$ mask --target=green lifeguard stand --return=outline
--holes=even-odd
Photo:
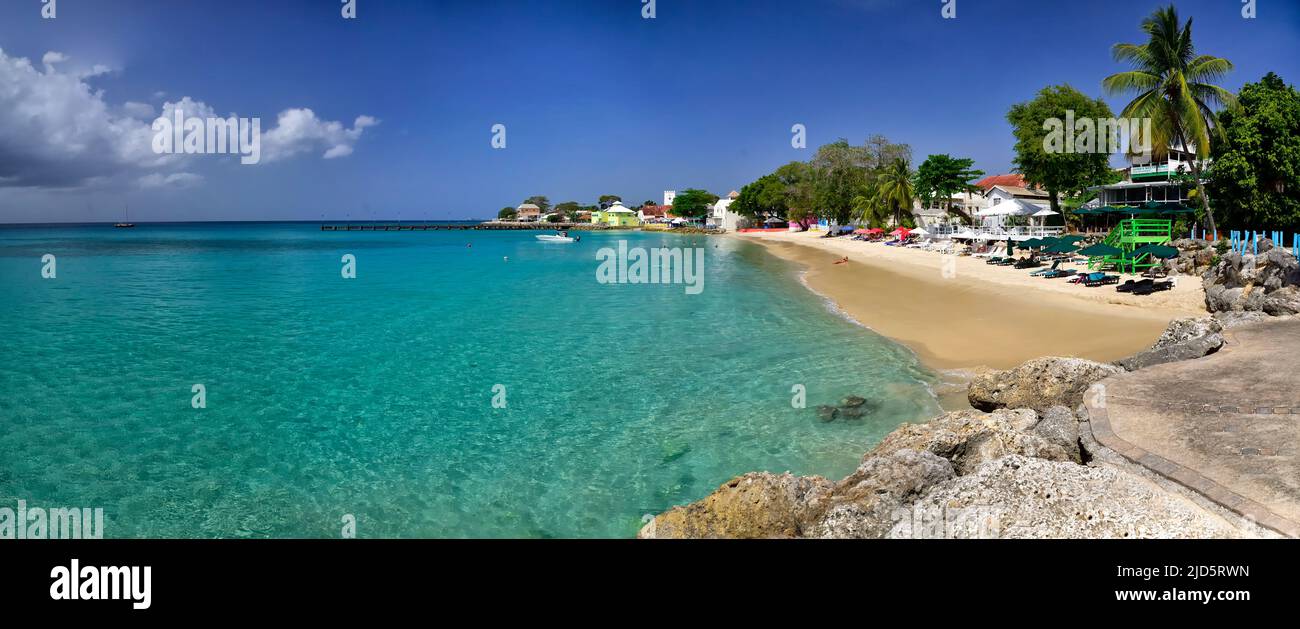
[[[1124,252],[1118,256],[1097,256],[1089,259],[1089,267],[1099,270],[1108,265],[1114,265],[1117,270],[1126,273],[1136,273],[1141,270],[1153,267],[1159,264],[1153,256],[1146,254],[1132,256],[1135,250],[1150,244],[1161,245],[1169,243],[1172,238],[1173,221],[1166,219],[1147,219],[1132,218],[1121,220],[1102,242]]]

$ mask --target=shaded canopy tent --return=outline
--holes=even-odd
[[[1135,250],[1130,254],[1130,258],[1137,259],[1145,255],[1150,256],[1155,258],[1166,259],[1178,257],[1180,251],[1176,248],[1168,246],[1151,244],[1139,248]]]
[[[1102,243],[1098,243],[1078,251],[1081,254],[1090,257],[1108,257],[1119,256],[1123,253],[1121,249]]]
[[[1059,241],[1043,249],[1045,253],[1058,254],[1073,253],[1079,249],[1078,246],[1072,243]]]
[[[1033,218],[1040,218],[1040,226],[1045,226],[1046,224],[1047,217],[1059,215],[1060,213],[1048,208],[1045,208],[1030,215]]]

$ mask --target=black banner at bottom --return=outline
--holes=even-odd
[[[689,541],[569,541],[303,540],[225,541],[104,540],[100,541],[0,541],[0,600],[7,612],[140,619],[212,619],[280,609],[302,617],[339,618],[341,614],[454,612],[469,608],[494,615],[600,615],[610,604],[642,609],[678,610],[733,598],[730,613],[761,613],[765,605],[822,605],[849,597],[868,597],[875,608],[928,609],[938,605],[1012,606],[1059,603],[1082,609],[1187,614],[1256,612],[1287,609],[1295,599],[1296,541]]]

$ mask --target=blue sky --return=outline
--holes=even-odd
[[[41,0],[0,0],[0,194],[0,222],[117,220],[127,204],[133,220],[231,220],[486,217],[533,194],[591,204],[601,194],[618,194],[631,203],[661,198],[663,190],[702,187],[722,195],[841,136],[857,144],[875,132],[912,145],[918,161],[931,152],[968,156],[989,174],[1009,171],[1012,140],[1004,111],[1050,84],[1067,83],[1098,97],[1102,77],[1121,69],[1110,57],[1111,43],[1142,40],[1138,24],[1162,2],[1142,0],[957,0],[957,20],[944,20],[941,0],[656,0],[656,19],[642,19],[640,0],[551,0],[544,2],[357,0],[357,20],[344,20],[332,0],[116,0],[58,0],[56,19],[41,20]],[[1300,82],[1300,2],[1258,0],[1256,20],[1242,19],[1240,0],[1185,0],[1175,3],[1182,15],[1193,17],[1198,52],[1226,57],[1237,65],[1223,84],[1232,91],[1272,70],[1292,84]],[[130,144],[163,108],[184,98],[224,115],[262,118],[263,133],[277,126],[274,158],[246,167],[230,156],[202,155],[164,164]],[[806,124],[809,149],[792,149],[790,126]],[[506,124],[507,149],[491,148],[491,126]]]

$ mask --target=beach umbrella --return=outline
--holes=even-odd
[[[1081,235],[1066,235],[1055,238],[1058,243],[1066,243],[1073,244],[1085,239],[1085,237]]]
[[[1174,247],[1150,244],[1137,249],[1129,257],[1136,258],[1142,255],[1149,255],[1156,258],[1166,259],[1178,257],[1180,251]]]
[[[924,237],[931,234],[923,228],[918,228],[909,232],[913,235],[916,235]]]
[[[864,234],[862,235],[873,233],[873,231],[869,229],[858,229],[853,232],[855,234]]]
[[[1036,238],[1032,238],[1021,242],[1015,246],[1020,249],[1030,249],[1038,247],[1042,245],[1042,239]]]
[[[865,231],[868,233],[871,234],[877,234],[884,233],[884,230],[881,228],[871,228]]]
[[[1121,249],[1102,243],[1098,243],[1078,251],[1083,255],[1091,257],[1118,256],[1123,253]]]
[[[1077,246],[1071,243],[1062,242],[1058,242],[1050,246],[1043,250],[1047,253],[1072,253],[1078,250]]]

